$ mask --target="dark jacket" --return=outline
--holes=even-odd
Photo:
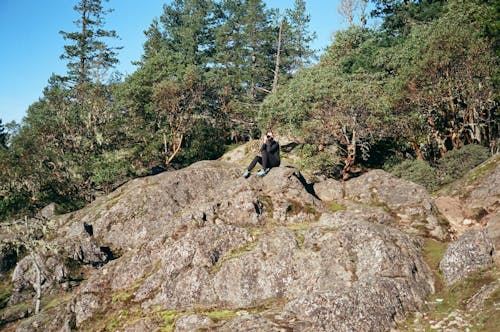
[[[265,151],[269,153],[270,157],[271,164],[275,167],[279,166],[280,164],[280,147],[278,142],[273,139],[268,143],[266,144],[262,144],[261,151]]]

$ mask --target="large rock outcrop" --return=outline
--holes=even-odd
[[[274,168],[266,177],[243,179],[241,167],[224,161],[198,162],[184,169],[130,181],[111,194],[96,201],[84,209],[52,220],[57,226],[52,235],[51,246],[56,248],[61,263],[68,260],[78,266],[71,271],[66,263],[52,266],[61,273],[51,276],[49,264],[44,274],[54,288],[66,276],[79,272],[84,281],[67,290],[62,300],[51,305],[45,313],[24,321],[18,327],[19,331],[69,330],[73,329],[98,331],[112,328],[127,331],[153,330],[160,328],[183,330],[209,329],[224,331],[264,330],[269,331],[297,330],[318,331],[386,331],[408,313],[421,307],[433,289],[433,275],[421,257],[422,241],[398,226],[419,215],[428,223],[433,214],[432,202],[417,186],[410,190],[410,198],[392,197],[389,189],[397,181],[386,173],[376,172],[355,180],[347,192],[351,200],[340,201],[337,207],[323,200],[293,167]],[[29,272],[28,260],[16,269]],[[17,282],[32,282],[31,272]],[[30,295],[19,288],[14,290],[17,295]]]
[[[345,182],[341,182],[331,179],[315,184],[314,189],[317,195],[323,200],[340,202],[347,206],[352,206],[349,211],[365,209],[367,205],[372,212],[380,216],[384,213],[391,215],[396,222],[395,226],[410,234],[430,236],[440,240],[446,240],[449,236],[447,223],[441,217],[431,197],[424,187],[406,180],[401,179],[382,170],[372,170],[360,176]],[[391,218],[377,218],[383,222]],[[360,203],[354,207],[352,202]]]

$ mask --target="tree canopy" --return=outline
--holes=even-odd
[[[117,37],[115,30],[106,30],[104,17],[111,12],[101,0],[78,0],[74,8],[79,16],[75,32],[60,32],[67,44],[61,58],[67,61],[67,73],[50,77],[42,97],[30,106],[21,125],[13,131],[0,124],[0,219],[34,212],[50,202],[57,202],[61,212],[78,208],[134,177],[185,166],[197,160],[219,158],[228,145],[253,139],[264,129],[270,128],[283,134],[292,133],[304,147],[304,154],[324,175],[347,178],[362,167],[388,167],[411,157],[433,167],[466,145],[480,145],[484,148],[466,150],[498,152],[499,0],[376,0],[342,1],[339,10],[349,23],[349,28],[335,33],[331,44],[318,60],[310,45],[316,34],[310,30],[305,0],[295,0],[293,7],[282,12],[267,7],[263,0],[175,0],[168,3],[145,31],[146,40],[135,72],[125,77],[110,74],[117,61],[118,48],[109,43]],[[368,8],[374,8],[370,14],[379,25],[368,24]]]

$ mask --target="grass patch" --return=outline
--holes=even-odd
[[[241,247],[236,248],[232,250],[226,255],[221,258],[216,264],[210,267],[209,271],[212,273],[217,273],[220,269],[223,263],[227,262],[226,261],[240,257],[251,251],[256,247],[257,243],[256,239],[255,241],[248,242],[244,245]]]
[[[216,322],[224,320],[229,320],[236,317],[237,316],[237,312],[233,310],[220,310],[222,311],[218,311],[204,312],[200,314],[203,315],[211,319]]]
[[[72,293],[63,293],[56,296],[52,296],[52,297],[46,300],[48,301],[44,304],[45,301],[42,301],[42,306],[43,310],[49,310],[69,301],[70,301],[73,295]]]
[[[435,291],[438,292],[443,289],[444,282],[444,278],[442,274],[439,269],[439,264],[443,257],[447,248],[448,244],[434,240],[435,239],[425,238],[424,241],[423,254],[423,258],[432,271],[434,276],[434,283]]]
[[[24,317],[26,313],[33,311],[35,309],[33,304],[29,302],[25,302],[10,306],[9,306],[0,310],[0,317],[2,317],[2,319],[0,319],[0,328],[7,321],[13,321],[18,319],[18,317]]]
[[[484,332],[493,332],[498,331],[498,327],[500,326],[500,313],[499,315],[500,307],[500,287],[485,301],[484,308],[485,308],[479,317],[478,316],[477,326],[481,328]]]
[[[294,231],[297,244],[297,247],[300,249],[302,249],[304,244],[305,237],[304,236],[300,230],[296,230]]]
[[[292,230],[294,231],[298,231],[310,229],[315,223],[311,222],[306,222],[302,223],[297,223],[286,225],[287,228]]]
[[[133,296],[134,295],[126,292],[122,292],[124,293],[119,293],[113,296],[112,299],[112,303],[119,302],[128,302]]]
[[[181,316],[181,312],[174,310],[165,310],[167,311],[162,311],[160,314],[162,318],[164,327],[163,326],[162,331],[173,331],[175,327],[175,323],[177,319]]]
[[[5,278],[0,279],[0,309],[5,308],[12,294],[12,285],[10,281],[11,279],[10,275],[6,276],[5,277]]]
[[[346,206],[338,203],[335,201],[331,201],[326,203],[326,208],[327,206],[328,211],[333,212],[342,211],[346,210]]]
[[[303,203],[296,201],[290,201],[288,206],[287,207],[286,211],[287,215],[294,216],[298,215],[302,213],[309,215],[313,215],[314,216],[314,220],[319,220],[321,214],[316,208],[314,205],[307,203]]]

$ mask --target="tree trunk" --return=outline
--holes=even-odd
[[[341,170],[342,180],[346,180],[349,179],[351,169],[355,162],[357,142],[356,131],[353,130],[352,138],[349,142],[348,140],[347,149],[347,156],[345,160],[345,165],[342,171]]]
[[[175,136],[174,136],[172,145],[173,151],[172,155],[166,159],[166,165],[169,165],[170,163],[180,150],[183,140],[183,134],[181,134],[181,135],[178,142],[175,141]]]
[[[279,29],[278,40],[276,58],[274,74],[273,82],[271,92],[275,93],[277,89],[279,76],[280,60],[281,53],[282,33],[284,22],[284,20],[282,20]]]
[[[413,141],[412,144],[413,149],[416,155],[418,160],[424,160],[424,158],[419,144],[415,141]]]

